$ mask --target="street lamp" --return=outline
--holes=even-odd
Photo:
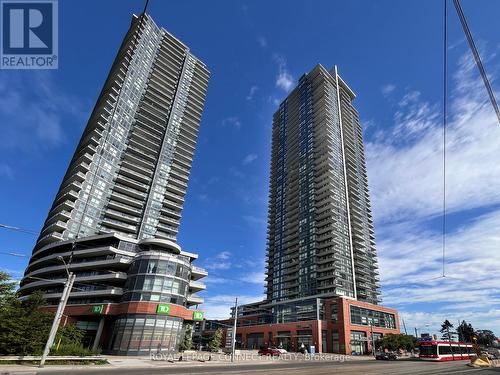
[[[43,368],[47,357],[54,342],[57,331],[66,305],[71,291],[76,277],[74,273],[69,271],[68,265],[64,260],[63,256],[58,256],[57,259],[63,262],[68,277],[65,283],[64,287],[54,319],[52,325],[47,342],[46,343],[39,367]],[[73,253],[72,251],[69,260],[69,265],[71,262]],[[73,246],[74,249],[74,243]]]

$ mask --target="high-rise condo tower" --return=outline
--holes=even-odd
[[[151,350],[176,348],[182,329],[183,320],[201,319],[203,313],[188,308],[204,302],[194,294],[206,287],[197,280],[207,275],[206,271],[191,264],[198,255],[183,250],[176,242],[177,234],[210,74],[205,65],[191,53],[188,47],[164,29],[157,26],[150,16],[144,14],[133,18],[52,205],[35,246],[19,290],[25,296],[42,289],[49,304],[56,305],[62,293],[66,272],[61,257],[76,276],[76,281],[65,312],[76,325],[86,331],[86,339],[94,348],[101,347],[107,352],[127,354],[146,354]]]
[[[355,94],[338,74],[336,68],[330,71],[318,64],[313,70],[299,79],[298,85],[280,105],[273,118],[272,153],[268,223],[267,274],[267,299],[274,302],[313,296],[344,296],[373,303],[378,303],[378,269],[361,127],[358,114],[353,104]]]

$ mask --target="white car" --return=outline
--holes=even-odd
[[[277,350],[281,353],[279,354],[286,354],[287,352],[288,351],[282,348],[272,348]]]

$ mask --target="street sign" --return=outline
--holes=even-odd
[[[193,311],[193,320],[196,321],[202,321],[204,318],[204,313],[201,311]]]
[[[170,305],[168,304],[158,304],[157,307],[157,311],[156,309],[157,314],[170,315]]]
[[[233,328],[227,328],[226,335],[225,349],[226,348],[231,348],[232,346],[233,332]]]
[[[104,310],[104,305],[102,304],[100,305],[93,305],[91,308],[91,312],[94,314],[102,314]]]

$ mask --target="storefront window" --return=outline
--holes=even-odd
[[[182,332],[182,319],[175,317],[151,315],[139,315],[135,316],[118,318],[114,323],[112,337],[113,337],[111,351],[116,354],[138,354],[138,352],[155,352],[159,351],[168,352],[177,350],[177,346]]]

